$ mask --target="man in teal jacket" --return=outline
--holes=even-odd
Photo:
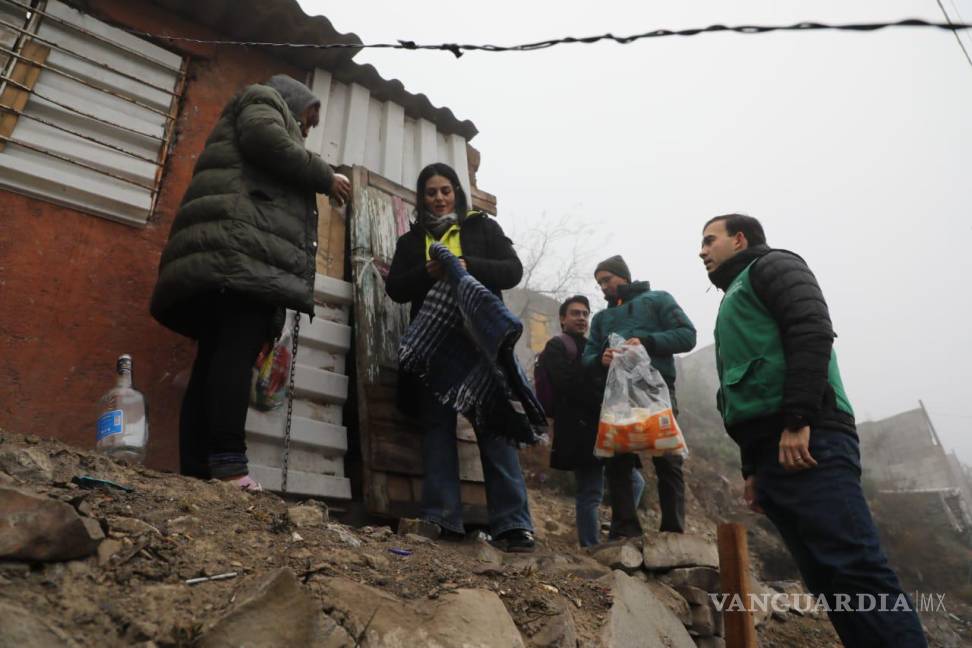
[[[789,251],[768,248],[760,221],[746,215],[730,214],[711,219],[704,227],[700,254],[712,283],[725,292],[716,321],[715,342],[720,388],[716,399],[727,430],[741,448],[745,498],[754,512],[765,513],[781,534],[815,600],[824,599],[830,619],[845,646],[926,647],[920,621],[884,554],[861,487],[861,460],[853,410],[844,389],[832,343],[835,337],[827,305],[816,279],[803,259]]]
[[[676,376],[674,354],[691,351],[696,343],[696,331],[690,320],[669,293],[651,290],[648,281],[633,282],[627,264],[619,254],[600,262],[595,271],[595,278],[604,295],[609,307],[597,313],[592,320],[589,341],[583,354],[583,364],[589,370],[605,374],[616,350],[607,346],[610,333],[618,334],[629,344],[641,344],[646,348],[653,365],[667,382],[676,414],[675,385]],[[637,461],[637,455],[627,454],[614,456],[608,463],[606,470],[610,489],[613,514],[611,536],[640,536],[641,532],[630,485],[630,474]],[[660,531],[684,532],[684,482],[681,456],[668,455],[652,458],[657,477],[661,520]]]

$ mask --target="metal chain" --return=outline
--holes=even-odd
[[[295,312],[294,322],[292,332],[292,351],[287,399],[287,410],[283,440],[282,463],[281,490],[283,494],[287,494],[289,461],[294,394],[295,373],[300,323],[300,312]]]

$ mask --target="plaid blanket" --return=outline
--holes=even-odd
[[[399,352],[399,370],[417,375],[439,400],[471,420],[479,433],[489,433],[501,436],[518,445],[533,445],[542,438],[546,420],[543,410],[514,354],[514,345],[522,333],[522,324],[506,307],[502,301],[463,269],[457,258],[441,243],[433,243],[429,257],[440,261],[446,267],[446,278],[437,282],[427,295],[420,310],[402,337]]]

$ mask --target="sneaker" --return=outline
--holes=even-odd
[[[496,537],[495,544],[507,552],[514,553],[528,553],[534,551],[536,543],[532,532],[524,529],[514,529],[501,533]]]

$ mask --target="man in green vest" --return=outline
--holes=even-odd
[[[724,292],[715,327],[715,347],[720,386],[716,401],[728,432],[741,449],[745,499],[752,510],[766,514],[780,532],[809,589],[817,597],[823,596],[830,619],[845,646],[892,646],[923,647],[927,645],[918,616],[887,561],[861,487],[860,451],[853,411],[842,384],[833,344],[835,336],[826,303],[816,279],[803,259],[791,252],[768,248],[760,221],[745,215],[731,214],[713,218],[705,224],[700,254],[712,283]]]

